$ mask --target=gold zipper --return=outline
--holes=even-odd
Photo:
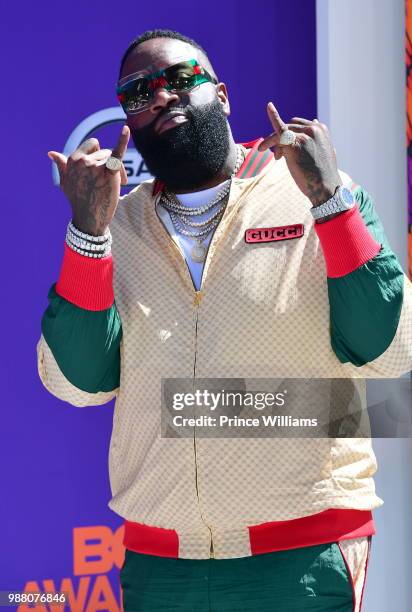
[[[214,557],[213,546],[213,540],[211,528],[207,524],[203,516],[200,506],[200,502],[198,482],[198,465],[197,456],[196,437],[195,433],[196,429],[196,424],[193,431],[193,439],[195,462],[195,481],[196,491],[199,507],[199,511],[204,524],[209,529],[210,535],[210,557]],[[195,301],[196,313],[195,338],[194,362],[193,365],[193,393],[194,389],[196,376],[197,347],[197,342],[198,334],[197,336],[198,318],[198,309],[201,298],[203,294],[202,292],[195,292],[200,294],[200,298],[198,302]]]
[[[195,340],[193,370],[193,384],[196,376],[197,341],[198,311],[199,305],[204,295],[204,291],[202,290],[197,291],[195,288],[192,277],[190,273],[190,269],[183,252],[170,235],[163,221],[160,217],[156,209],[156,203],[154,204],[155,212],[170,244],[172,242],[173,247],[180,255],[184,261],[191,284],[194,290],[194,297],[193,304],[196,309]],[[200,507],[200,503],[198,483],[197,451],[196,445],[195,427],[193,439],[195,462],[195,483],[196,491],[199,507],[199,511],[203,522],[210,532],[210,557],[214,557],[212,533],[210,528],[204,519]]]

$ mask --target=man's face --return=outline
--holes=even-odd
[[[230,110],[226,89],[223,83],[215,84],[207,82],[187,91],[173,92],[160,87],[156,90],[147,108],[136,114],[127,115],[127,122],[136,148],[141,154],[149,170],[153,175],[166,183],[170,189],[181,190],[194,189],[212,179],[222,168],[229,152],[229,140],[230,130],[227,120]],[[213,70],[204,55],[197,49],[181,41],[167,38],[159,38],[146,41],[130,52],[123,66],[121,78],[149,68],[151,73],[161,70],[184,60],[196,59],[204,68],[213,74]]]

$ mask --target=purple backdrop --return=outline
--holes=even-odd
[[[3,300],[3,349],[2,356],[3,396],[1,438],[1,515],[0,590],[23,590],[28,582],[35,581],[41,589],[50,579],[59,590],[63,578],[70,579],[76,591],[82,578],[73,566],[73,530],[80,527],[105,526],[115,531],[122,521],[106,507],[110,497],[107,458],[112,420],[112,403],[99,407],[75,408],[49,395],[38,380],[35,349],[40,333],[40,322],[50,285],[57,279],[63,250],[63,242],[70,209],[62,193],[53,184],[48,149],[62,150],[71,132],[85,118],[101,109],[116,106],[114,87],[120,58],[129,41],[146,29],[158,27],[176,29],[198,40],[207,50],[220,78],[227,84],[232,108],[231,125],[237,141],[248,141],[271,131],[265,105],[272,99],[286,121],[294,115],[316,117],[316,71],[315,0],[263,0],[244,6],[235,0],[210,1],[202,7],[191,2],[158,2],[151,7],[142,3],[118,4],[112,2],[26,3],[8,3],[2,14],[3,95],[2,99],[3,253],[6,261]],[[101,601],[110,599],[97,577],[104,574],[118,597],[117,568],[107,572],[88,573],[86,599],[72,610],[86,609],[115,610],[114,604],[98,605],[87,598],[101,590]],[[102,139],[101,146],[112,147],[115,142]]]

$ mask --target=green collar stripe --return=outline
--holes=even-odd
[[[248,162],[246,166],[238,173],[237,177],[240,178],[247,178],[247,175],[255,160],[259,152],[255,150],[256,151],[251,151],[247,156],[244,162]]]
[[[246,158],[245,162],[247,162],[246,166],[237,174],[237,178],[249,178],[257,175],[267,163],[271,160],[273,156],[272,152],[268,149],[263,152],[258,151],[256,146],[256,148],[252,149],[249,154]]]
[[[266,150],[263,154],[259,160],[257,165],[253,173],[254,176],[260,173],[261,171],[273,157],[273,155],[270,150]]]

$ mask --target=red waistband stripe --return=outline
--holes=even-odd
[[[365,511],[350,509],[329,509],[317,514],[287,521],[269,522],[249,527],[250,542],[252,555],[304,547],[372,535],[376,532],[371,511]]]
[[[165,557],[169,557],[178,558],[179,554],[179,540],[177,532],[171,529],[166,529],[126,520],[124,523],[124,534],[123,543],[125,548],[135,552]]]
[[[373,535],[376,531],[371,511],[365,511],[349,509],[329,509],[317,514],[285,521],[268,522],[248,527],[252,555],[304,547]],[[125,520],[123,543],[126,549],[139,553],[165,557],[179,558],[179,536],[175,530],[162,528],[131,521]]]

